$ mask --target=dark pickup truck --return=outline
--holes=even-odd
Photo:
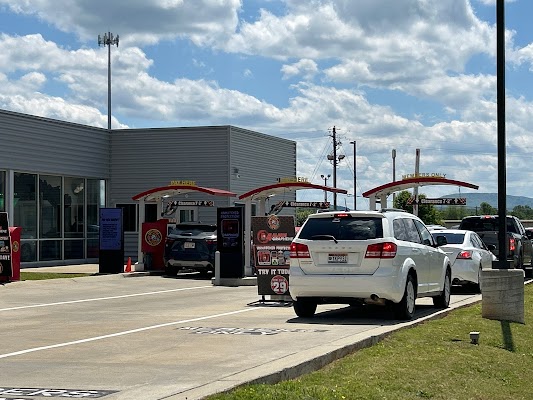
[[[527,232],[518,218],[513,216],[506,216],[507,227],[506,227],[509,240],[507,242],[507,257],[513,268],[519,268],[524,270],[526,277],[531,277],[533,272],[533,261],[532,252],[531,232]],[[459,229],[474,231],[479,235],[486,245],[494,245],[495,249],[491,251],[498,257],[499,253],[498,243],[499,219],[498,215],[486,215],[482,216],[472,216],[464,217],[460,224]]]

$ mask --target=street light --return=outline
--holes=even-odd
[[[108,46],[108,130],[111,130],[111,46],[115,44],[118,48],[119,40],[119,35],[113,36],[112,32],[109,32],[104,34],[102,38],[99,34],[98,37],[98,45]]]
[[[324,186],[327,186],[327,181],[331,176],[329,173],[327,176],[321,173],[321,178],[324,179]],[[324,190],[324,201],[327,202],[327,192],[328,191]]]

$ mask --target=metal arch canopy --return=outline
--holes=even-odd
[[[140,200],[142,199],[146,202],[157,202],[166,197],[173,197],[181,194],[185,194],[193,192],[201,192],[216,196],[233,197],[237,196],[235,193],[219,189],[201,187],[192,185],[168,185],[170,186],[157,187],[138,194],[132,197],[133,200]]]
[[[307,182],[283,182],[285,183],[280,183],[259,187],[239,196],[240,201],[241,200],[250,198],[258,200],[267,198],[272,195],[281,194],[294,190],[303,189],[315,189],[343,194],[348,194],[347,190],[321,185],[314,184]]]
[[[449,185],[466,187],[477,190],[479,186],[469,183],[461,181],[443,178],[429,177],[413,177],[415,178],[404,179],[400,181],[395,181],[382,185],[363,193],[362,196],[366,198],[373,197],[387,196],[392,193],[403,190],[420,186],[441,185]]]

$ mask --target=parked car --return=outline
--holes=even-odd
[[[465,230],[436,230],[431,232],[436,241],[441,236],[446,238],[447,244],[440,247],[448,256],[452,264],[452,284],[461,285],[474,285],[477,292],[481,292],[480,281],[480,277],[482,269],[491,269],[493,261],[498,260],[492,252],[494,245],[486,245],[476,232]]]
[[[444,308],[449,306],[451,285],[451,264],[449,258],[439,247],[447,244],[444,236],[437,242],[420,219],[414,215],[397,209],[386,209],[378,211],[360,211],[319,213],[310,215],[291,243],[289,287],[295,313],[300,317],[310,317],[314,315],[318,304],[354,304],[368,303],[392,306],[395,316],[400,319],[411,319],[415,311],[415,299],[419,297],[432,297],[435,307]]]
[[[167,236],[165,246],[164,258],[165,264],[165,273],[168,275],[175,275],[181,270],[190,270],[197,271],[203,274],[209,274],[214,272],[215,258],[215,254],[217,247],[217,226],[212,224],[192,223],[182,223],[177,225]]]

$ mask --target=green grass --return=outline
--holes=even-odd
[[[33,280],[41,280],[52,279],[69,278],[90,276],[93,274],[71,273],[59,273],[37,272],[24,272],[20,271],[20,281]]]
[[[527,325],[533,323],[533,284],[525,287],[525,324],[513,323],[485,319],[481,317],[481,303],[455,310],[444,318],[428,321],[415,327],[395,332],[373,347],[361,350],[334,362],[320,370],[296,379],[272,385],[246,385],[225,393],[209,396],[210,400],[346,400],[358,399],[371,400],[398,400],[411,399],[466,400],[533,399],[533,328]],[[469,331],[480,331],[479,345],[470,344]]]

